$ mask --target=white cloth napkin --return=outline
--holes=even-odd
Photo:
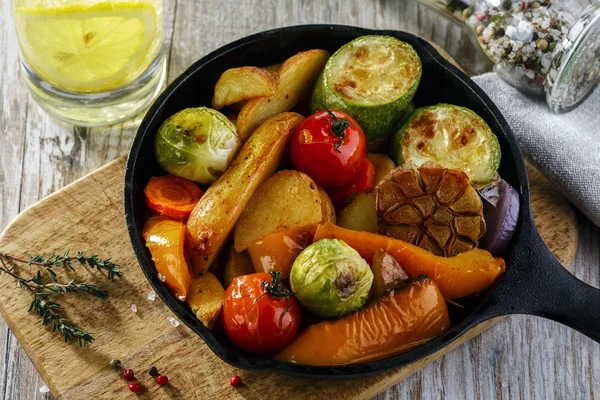
[[[473,78],[476,83],[488,94],[506,118],[516,136],[523,155],[547,178],[578,208],[597,225],[600,226],[600,84],[594,91],[579,107],[568,113],[560,114],[553,113],[543,99],[535,99],[526,95],[504,82],[494,73],[487,73]]]

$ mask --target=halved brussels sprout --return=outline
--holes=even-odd
[[[409,119],[396,134],[391,143],[393,156],[398,165],[416,168],[428,161],[433,161],[445,168],[454,169],[459,169],[466,173],[471,183],[476,185],[487,183],[496,177],[500,162],[501,154],[498,139],[483,119],[470,109],[449,104],[439,104],[417,109]]]
[[[211,184],[226,170],[242,143],[236,132],[235,125],[221,113],[212,109],[204,107],[184,109],[173,115],[164,122],[159,129],[155,141],[155,152],[156,158],[161,167],[171,174],[185,178],[201,184]]]
[[[292,267],[290,278],[291,287],[298,300],[306,309],[315,314],[327,318],[335,318],[343,316],[359,309],[366,303],[373,280],[373,274],[370,267],[357,251],[349,246],[343,241],[336,239],[322,239],[305,248],[296,259]]]

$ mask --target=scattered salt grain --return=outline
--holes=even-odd
[[[175,318],[171,316],[172,317],[168,317],[168,319],[170,323],[173,327],[178,327],[180,324],[180,322]]]
[[[513,26],[507,26],[505,30],[505,35],[509,37],[512,37],[515,33],[516,32],[516,28]]]
[[[131,310],[133,313],[137,313],[137,306],[134,304],[131,305]]]
[[[527,21],[521,20],[523,21],[520,21],[517,27],[517,30],[520,32],[526,32],[530,30],[531,30],[531,26]]]
[[[160,273],[158,273],[158,277],[161,282],[165,282],[166,281],[166,277]]]
[[[516,51],[522,48],[524,44],[523,42],[519,41],[515,41],[513,47],[513,51]]]
[[[50,391],[47,385],[43,385],[45,386],[40,387],[39,391],[41,394],[45,394],[50,392]]]
[[[155,290],[154,292],[153,290],[148,293],[147,298],[150,301],[154,301],[156,297],[156,295]]]
[[[549,54],[547,53],[542,56],[541,61],[542,66],[544,69],[548,69],[551,65],[552,60],[552,56]]]
[[[526,75],[528,79],[534,79],[535,75],[535,72],[532,70],[527,70],[525,74]]]

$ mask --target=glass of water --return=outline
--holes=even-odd
[[[166,74],[166,61],[163,49],[163,0],[12,0],[14,21],[20,48],[21,61],[25,78],[36,101],[50,114],[60,120],[79,126],[98,126],[112,124],[130,118],[149,105],[163,87]]]

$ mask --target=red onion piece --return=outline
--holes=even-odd
[[[486,222],[487,231],[480,240],[479,246],[491,252],[494,257],[501,257],[510,241],[516,228],[518,219],[520,206],[518,193],[512,186],[502,179],[498,179],[479,190],[479,193],[483,200],[484,218]]]

